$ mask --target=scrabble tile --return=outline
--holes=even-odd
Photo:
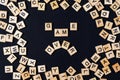
[[[77,53],[77,51],[75,47],[73,46],[71,47],[67,50],[70,55],[71,56]]]
[[[104,24],[103,19],[102,18],[100,19],[96,19],[95,21],[98,29],[99,28],[104,26]]]
[[[108,80],[106,78],[102,78],[99,80]]]
[[[115,57],[115,55],[113,51],[110,51],[106,53],[105,54],[107,58],[107,59],[111,59]]]
[[[77,23],[78,22],[71,22],[70,25],[70,31],[77,31],[78,28]]]
[[[111,5],[113,2],[113,0],[104,0],[104,4],[107,5]]]
[[[116,50],[120,49],[120,46],[119,42],[115,42],[117,43],[111,43],[112,49],[112,50]]]
[[[38,7],[38,0],[31,0],[31,7],[34,7],[32,8],[37,7]]]
[[[52,77],[54,78],[50,78],[50,80],[58,80],[57,77]]]
[[[20,39],[23,34],[21,31],[17,30],[16,30],[14,34],[14,38],[19,39]]]
[[[104,52],[103,47],[102,45],[99,45],[95,47],[97,54],[103,53]]]
[[[6,35],[2,34],[0,34],[0,42],[5,43],[6,41]]]
[[[4,1],[1,0],[0,3],[0,5],[2,5],[6,6],[8,2],[8,0],[4,0]]]
[[[98,64],[92,63],[91,62],[90,70],[94,72],[96,72],[97,68],[98,68]]]
[[[88,68],[83,68],[82,67],[81,72],[83,76],[87,76],[90,75],[90,72]]]
[[[108,44],[104,44],[103,47],[104,51],[107,52],[111,50],[112,49],[110,43],[106,43]]]
[[[90,78],[89,80],[97,80],[96,77],[92,77],[94,78]]]
[[[95,8],[99,11],[103,10],[104,8],[103,4],[100,2],[99,2],[95,4]]]
[[[18,6],[20,10],[26,9],[26,5],[25,1],[20,1],[19,3],[18,1]]]
[[[21,74],[18,72],[13,72],[13,80],[21,80]]]
[[[66,71],[69,75],[73,76],[76,72],[76,71],[71,65]]]
[[[47,80],[50,80],[48,79],[53,78],[53,76],[51,71],[47,71],[46,73],[45,71],[45,76]]]
[[[81,9],[81,5],[79,3],[75,2],[72,6],[73,9],[77,12]]]
[[[101,64],[105,67],[109,65],[110,63],[107,58],[102,58],[104,59],[100,60]]]
[[[31,77],[30,76],[30,75],[28,71],[26,71],[21,74],[23,80],[25,80]]]
[[[51,1],[49,0],[44,0],[45,3],[49,3]]]
[[[19,55],[26,55],[27,53],[27,51],[26,47],[20,47],[19,50]]]
[[[44,65],[38,65],[38,73],[41,73],[46,72],[46,66]]]
[[[9,23],[17,23],[17,17],[15,16],[9,16]]]
[[[119,27],[115,27],[111,29],[112,34],[115,35],[120,34],[120,30]]]
[[[106,21],[105,26],[104,28],[108,30],[111,30],[113,25],[113,22],[109,21]]]
[[[80,73],[78,74],[76,74],[75,77],[76,80],[84,80],[82,74]]]
[[[111,42],[115,42],[116,38],[117,37],[111,34],[109,34],[107,40]]]
[[[52,55],[54,51],[54,48],[49,45],[48,45],[46,49],[45,48],[45,52],[46,52],[50,55]]]
[[[109,16],[110,12],[107,10],[102,10],[101,13],[101,17],[105,18],[109,18]]]
[[[68,79],[66,80],[75,80],[75,76],[68,76]]]
[[[83,66],[87,68],[92,64],[90,62],[87,58],[82,61]]]
[[[120,58],[120,50],[116,50],[116,58]]]
[[[24,47],[27,43],[27,41],[21,38],[20,38],[17,43],[19,46]]]
[[[59,76],[59,80],[67,80],[67,76],[66,72],[62,72],[64,73],[60,73]]]
[[[15,28],[15,26],[10,24],[9,23],[6,29],[7,32],[12,33],[13,33],[13,32]]]
[[[60,41],[56,41],[52,43],[52,44],[54,48],[54,50],[56,50],[61,48]]]
[[[5,69],[5,73],[13,73],[13,66],[12,66],[8,65],[10,66],[5,66],[4,69]]]
[[[20,11],[17,6],[14,6],[16,5],[12,2],[9,2],[7,5],[7,7],[15,17],[16,16],[20,13]],[[11,8],[11,6],[12,6],[12,7]]]
[[[28,61],[27,65],[30,66],[35,66],[36,62],[36,60],[32,59],[28,59]]]
[[[33,76],[33,80],[42,80],[42,78],[40,74],[36,74],[38,75]]]
[[[120,9],[117,9],[115,12],[117,16],[120,16]]]
[[[91,4],[88,2],[87,3],[83,5],[83,8],[86,12],[92,9],[93,8]]]
[[[24,71],[26,67],[24,65],[20,64],[19,64],[16,70],[21,73],[23,73],[23,71]]]
[[[59,75],[59,67],[52,67],[51,70],[53,75]]]
[[[3,47],[3,54],[6,55],[10,55],[11,53],[11,51],[10,47]]]
[[[81,0],[73,0],[76,2],[81,3]]]
[[[120,71],[120,67],[119,63],[116,63],[112,65],[112,67],[115,73],[119,72]]]
[[[64,28],[60,29],[54,29],[54,37],[68,37],[68,29],[67,28]]]
[[[107,75],[111,73],[111,70],[109,66],[107,66],[103,68],[102,69],[105,75]]]
[[[116,2],[115,2],[111,4],[110,8],[114,11],[115,11],[119,8],[119,4]]]
[[[120,16],[116,17],[113,19],[116,26],[120,25]]]
[[[6,42],[13,42],[13,35],[11,34],[6,34]]]
[[[36,75],[37,71],[36,72],[36,67],[29,67],[29,71],[30,75]]]
[[[99,17],[99,15],[97,11],[98,10],[94,10],[90,12],[90,14],[93,20],[94,19],[95,19]]]
[[[0,29],[5,30],[7,26],[7,23],[2,21],[0,21]]]
[[[45,31],[52,31],[52,23],[50,22],[46,22],[45,25]]]
[[[102,78],[104,74],[99,68],[98,70],[93,74],[99,78]]]
[[[61,7],[65,10],[70,6],[67,1],[66,2],[65,0],[61,2],[60,5]]]
[[[50,5],[52,9],[53,10],[60,8],[59,7],[59,6],[56,0],[55,0],[51,2],[50,1]]]
[[[70,44],[70,42],[64,40],[61,47],[66,50],[69,48]]]
[[[95,63],[99,61],[101,57],[97,54],[95,53],[91,58],[91,60],[95,62]]]
[[[28,61],[28,58],[24,56],[23,55],[20,59],[19,63],[24,64],[22,65],[26,65]]]
[[[106,30],[102,29],[100,33],[99,32],[99,36],[103,38],[104,39],[106,39],[107,38],[109,34]]]
[[[16,25],[18,29],[19,30],[20,30],[26,27],[24,21],[19,21],[21,22],[16,23]]]
[[[26,19],[29,15],[29,13],[27,11],[23,10],[19,13],[19,16],[23,18],[24,19]]]
[[[19,52],[18,45],[15,45],[11,46],[11,53],[18,53]]]
[[[18,58],[13,54],[11,54],[11,55],[7,57],[7,60],[11,63],[12,63]]]
[[[116,0],[114,1],[120,5],[120,0]]]
[[[4,11],[0,10],[0,19],[7,19],[7,11]]]
[[[88,0],[92,6],[94,6],[101,0]]]
[[[38,5],[38,10],[41,11],[45,11],[45,7],[46,7],[45,3],[41,2],[39,2]]]

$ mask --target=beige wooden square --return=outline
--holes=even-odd
[[[116,41],[116,36],[115,36],[111,34],[109,34],[107,40],[107,41],[114,42]]]
[[[72,6],[73,9],[77,12],[81,9],[81,5],[79,3],[75,2]]]
[[[6,35],[2,34],[0,34],[0,42],[5,43],[6,41]]]
[[[116,26],[120,25],[120,16],[116,17],[113,19]]]
[[[83,76],[87,76],[90,75],[90,72],[88,68],[83,68],[82,67],[81,72]]]
[[[106,53],[105,54],[107,58],[107,59],[111,59],[115,57],[115,55],[113,51],[110,51]]]
[[[41,73],[46,72],[46,66],[44,65],[38,65],[38,72]]]
[[[16,25],[18,29],[19,30],[20,30],[26,27],[24,21],[19,21],[21,22],[16,23]]]
[[[103,53],[104,52],[103,47],[102,45],[99,45],[95,47],[97,54]]]
[[[92,63],[91,62],[90,70],[94,72],[96,72],[97,68],[98,68],[98,64]]]
[[[78,74],[76,74],[75,77],[76,80],[84,80],[82,74],[80,73]]]
[[[51,1],[49,0],[44,0],[45,3],[49,3]]]
[[[31,0],[31,7],[38,7],[38,0]]]
[[[81,0],[73,0],[76,2],[81,3]]]
[[[47,80],[50,80],[48,79],[53,78],[53,76],[51,71],[47,71],[46,73],[45,71],[45,76]]]
[[[59,75],[59,67],[52,67],[51,70],[53,75]]]
[[[0,19],[7,19],[7,11],[4,11],[0,10]]]
[[[22,2],[18,2],[18,6],[20,10],[26,9],[26,5],[25,1],[20,1]]]
[[[40,74],[36,74],[38,75],[33,76],[33,80],[42,80],[42,78]]]
[[[2,5],[6,6],[8,2],[8,0],[4,0],[4,1],[1,0],[0,3],[0,5]]]
[[[45,25],[45,31],[52,31],[52,23],[50,22],[46,22]]]
[[[104,39],[106,39],[107,38],[109,34],[106,30],[102,29],[100,33],[99,32],[99,36],[103,38]]]
[[[6,73],[13,73],[13,66],[9,65],[8,66],[4,66],[5,72]]]
[[[70,44],[70,42],[64,40],[61,47],[66,50],[69,48]]]
[[[108,2],[108,0],[104,0],[104,4],[107,5],[111,5],[113,2],[113,0],[109,0]]]
[[[55,1],[50,2],[50,7],[51,5],[52,10],[54,10],[58,8],[59,8],[59,6],[57,2],[58,1],[53,0]]]
[[[46,49],[45,48],[45,52],[46,52],[50,55],[52,55],[55,50],[54,49],[54,48],[49,45],[48,45]]]
[[[87,68],[92,64],[90,62],[87,58],[82,61],[83,66]]]
[[[113,22],[109,21],[106,21],[105,26],[104,28],[108,30],[111,30],[113,25]]]
[[[19,55],[27,55],[27,48],[25,47],[20,47],[19,50]]]
[[[12,63],[18,58],[13,54],[11,54],[11,55],[7,57],[7,60],[11,63]]]
[[[94,6],[101,0],[88,0],[92,6]]]
[[[75,80],[75,76],[68,76],[68,79],[66,80]]]
[[[11,53],[11,51],[10,47],[3,47],[3,54],[6,55],[10,55]]]
[[[73,76],[76,72],[76,71],[71,65],[66,71],[69,75]]]
[[[20,38],[17,43],[19,46],[24,47],[27,43],[27,41],[22,38]]]
[[[105,18],[109,18],[110,11],[106,10],[102,10],[101,13],[101,17]]]
[[[13,35],[11,34],[6,34],[6,42],[13,42]]]
[[[95,62],[95,63],[99,61],[101,57],[99,57],[101,56],[95,53],[91,58],[91,60]]]
[[[112,67],[115,72],[116,73],[120,71],[120,67],[119,63],[116,63],[112,65]]]
[[[16,70],[21,73],[23,73],[23,72],[25,69],[27,67],[21,64],[19,64]]]
[[[99,28],[104,26],[104,24],[103,19],[102,18],[100,19],[96,19],[95,21],[98,29]]]
[[[13,32],[15,28],[15,26],[10,24],[8,24],[6,30],[7,32],[12,33],[13,33]]]
[[[5,30],[7,26],[7,23],[3,21],[0,21],[0,29]]]
[[[19,62],[20,63],[24,65],[26,65],[28,61],[28,58],[24,56],[22,56]]]
[[[66,72],[62,72],[64,73],[59,74],[59,80],[67,80],[67,76]]]
[[[77,31],[78,27],[77,22],[71,22],[70,25],[70,31]]]
[[[17,17],[15,16],[9,16],[9,23],[17,23]]]
[[[46,5],[45,3],[41,2],[39,2],[38,5],[38,10],[41,11],[45,11]]]
[[[29,67],[29,71],[30,75],[36,75],[37,72],[36,67]]]
[[[104,59],[100,60],[101,64],[105,67],[109,65],[110,63],[107,58],[102,58]]]
[[[90,12],[90,14],[93,20],[94,19],[95,19],[99,17],[99,15],[97,11],[98,10],[94,10]]]
[[[21,74],[23,80],[25,80],[31,77],[30,76],[30,75],[28,71],[26,71]]]
[[[20,39],[23,34],[21,31],[17,30],[16,30],[14,34],[14,38],[19,39]]]
[[[29,15],[29,13],[27,11],[23,10],[19,13],[19,16],[23,18],[24,19],[26,19]]]
[[[60,29],[54,29],[54,37],[68,37],[68,29],[67,28],[64,28]]]
[[[119,27],[115,27],[111,29],[112,34],[115,35],[120,34],[120,30]]]
[[[33,66],[31,67],[35,66],[36,62],[36,60],[34,59],[28,59],[28,63],[26,64],[29,66]]]
[[[120,50],[116,50],[116,58],[120,58]]]
[[[99,2],[95,4],[95,8],[99,11],[103,10],[104,8],[103,4],[100,2]]]
[[[75,47],[73,46],[71,47],[67,50],[70,55],[71,56],[77,53],[77,51]]]
[[[99,78],[102,78],[104,74],[99,68],[98,70],[93,74]]]
[[[115,11],[119,8],[119,4],[116,2],[115,2],[111,4],[110,8],[114,11]]]
[[[11,46],[11,53],[18,53],[19,52],[18,45],[15,45]]]
[[[66,0],[63,0],[60,4],[61,7],[65,10],[70,6]]]
[[[114,43],[111,43],[112,47],[112,50],[116,50],[120,49],[120,43],[118,42]]]
[[[53,46],[55,50],[60,49],[61,48],[60,41],[56,41],[52,43]]]
[[[110,43],[106,43],[108,44],[104,44],[103,47],[104,51],[107,52],[111,50],[112,49]]]
[[[92,9],[93,7],[88,1],[87,3],[83,5],[83,8],[86,12]]]
[[[109,66],[107,66],[103,68],[102,69],[105,75],[107,75],[111,73],[111,70]]]
[[[18,72],[13,72],[13,80],[21,80],[21,74]]]

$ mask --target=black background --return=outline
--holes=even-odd
[[[89,12],[85,12],[83,9],[83,8],[78,12],[74,11],[70,6],[67,10],[64,11],[61,7],[58,9],[54,11],[52,11],[50,6],[48,3],[46,6],[46,12],[38,11],[37,8],[32,8],[30,7],[30,3],[26,1],[27,9],[26,11],[29,12],[29,17],[25,20],[24,20],[27,27],[24,29],[20,31],[22,31],[24,35],[21,37],[28,41],[27,45],[26,45],[28,50],[27,55],[28,58],[36,59],[37,61],[36,66],[45,64],[48,70],[55,66],[59,66],[60,70],[61,73],[66,71],[66,70],[69,66],[73,66],[76,70],[77,71],[76,74],[81,72],[81,68],[84,68],[82,64],[80,63],[86,58],[88,58],[91,62],[90,57],[95,53],[95,49],[94,47],[98,45],[108,43],[106,40],[104,40],[98,35],[102,28],[99,29],[97,28],[94,20],[92,20],[91,15],[90,17]],[[20,57],[18,54],[14,54],[19,58],[12,64],[11,64],[5,59],[9,56],[4,56],[3,53],[2,48],[7,46],[11,46],[16,44],[17,40],[16,41],[15,38],[13,43],[0,43],[0,80],[12,80],[12,74],[5,74],[4,71],[4,66],[9,65],[13,65],[14,67],[14,71],[16,71],[15,69],[17,68]],[[53,24],[53,29],[56,28],[69,28],[69,27],[70,22],[77,22],[78,24],[78,31],[76,32],[69,32],[69,37],[65,38],[55,38],[54,36],[54,32],[45,32],[44,27],[44,23],[47,22],[52,22]],[[72,47],[74,45],[78,51],[78,53],[72,56],[69,55],[66,50],[60,49],[58,50],[54,52],[55,53],[51,56],[49,55],[44,51],[47,46],[50,45],[52,46],[52,42],[56,41],[58,40],[62,43],[63,40],[66,40],[70,42]],[[108,80],[119,80],[120,78],[120,74],[118,71],[117,75],[111,68],[112,72],[112,73],[107,76],[105,76],[103,77],[108,78]],[[109,20],[112,21],[112,17],[113,19],[115,16],[115,14],[109,9],[109,5],[104,8],[110,11],[111,11]],[[85,76],[84,79],[87,80],[90,78],[94,77],[94,73],[92,72],[90,72],[90,76]],[[110,60],[111,63],[111,65],[119,61],[118,59],[114,59]],[[10,11],[4,6],[0,5],[0,10],[5,10]],[[87,0],[85,0],[81,2],[81,5],[87,3]],[[68,1],[71,6],[74,2],[75,1],[73,1]],[[6,32],[2,30],[0,30],[0,33],[6,34]],[[44,80],[46,80],[43,74],[41,74],[43,79]],[[19,16],[18,21],[23,20]],[[99,68],[101,69],[102,68],[101,64],[99,64]],[[9,11],[8,14],[8,15],[12,15]],[[106,57],[104,56],[106,55],[102,55],[102,58]],[[2,20],[7,22],[9,21],[7,20]],[[117,41],[119,40],[117,37]],[[91,9],[94,10],[95,8]]]

